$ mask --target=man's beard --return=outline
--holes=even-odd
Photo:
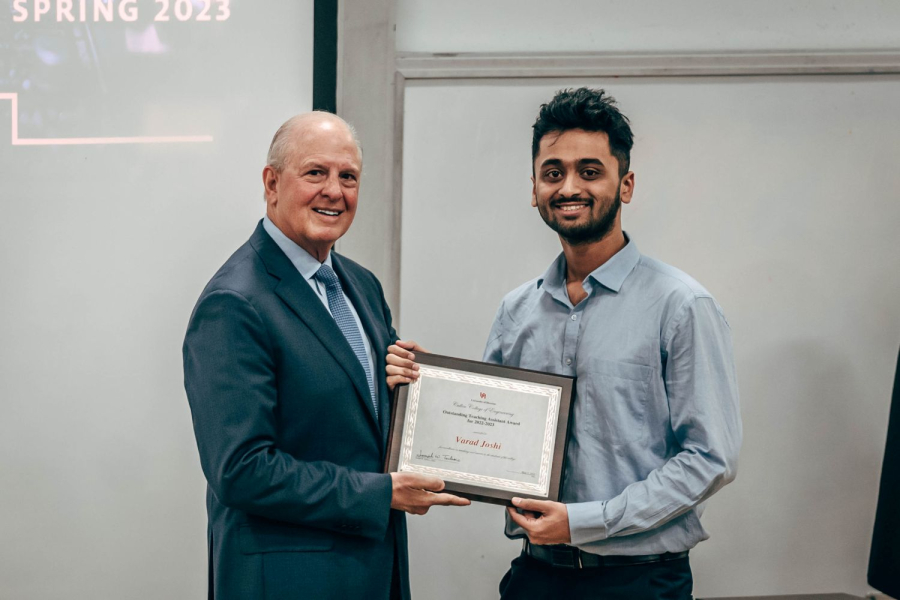
[[[612,229],[621,206],[620,193],[618,189],[615,197],[608,205],[605,211],[596,218],[591,216],[586,223],[570,225],[553,217],[552,209],[553,201],[549,202],[547,212],[539,210],[542,218],[548,226],[556,232],[564,241],[573,246],[588,244],[602,240]],[[591,210],[598,200],[590,199]],[[585,199],[571,198],[565,201],[576,201]]]

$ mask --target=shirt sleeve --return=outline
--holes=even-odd
[[[698,297],[683,306],[669,324],[663,338],[664,372],[670,415],[670,426],[681,449],[662,466],[650,472],[646,479],[630,484],[618,495],[609,499],[567,505],[572,545],[580,545],[618,536],[626,536],[651,530],[686,512],[705,500],[735,478],[742,431],[730,329],[718,305],[709,297]]]
[[[484,351],[482,362],[497,364],[503,364],[502,349],[503,316],[504,310],[504,305],[502,302],[496,313],[489,335],[487,343]]]

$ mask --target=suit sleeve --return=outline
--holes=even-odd
[[[380,539],[386,534],[390,512],[391,482],[389,475],[356,471],[325,461],[300,461],[276,447],[276,412],[277,396],[272,346],[262,320],[253,305],[237,292],[219,290],[202,297],[192,316],[183,347],[185,386],[191,409],[202,469],[213,493],[224,505],[266,518],[345,533]]]
[[[378,296],[381,300],[384,320],[388,327],[389,345],[393,345],[399,338],[392,324],[392,317],[390,309],[386,301],[380,281],[372,275],[377,286],[378,292]],[[382,369],[382,377],[384,373]]]

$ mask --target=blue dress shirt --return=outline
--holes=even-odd
[[[742,432],[730,329],[719,305],[701,285],[679,270],[642,255],[630,239],[625,247],[581,282],[588,297],[573,307],[566,290],[566,260],[562,253],[543,275],[510,292],[503,300],[495,318],[484,355],[484,361],[577,377],[562,496],[567,505],[572,545],[601,555],[640,555],[685,551],[708,537],[699,520],[706,499],[734,478]],[[507,516],[506,534],[511,538],[525,535]]]
[[[314,276],[323,263],[332,268],[332,260],[330,250],[325,260],[321,263],[315,258],[285,235],[266,215],[263,219],[263,226],[265,230],[289,259],[320,300],[327,311],[331,314],[325,287]],[[370,371],[368,372],[375,374],[373,358],[372,346],[354,306],[347,294],[343,292],[345,302],[349,308],[362,336]]]

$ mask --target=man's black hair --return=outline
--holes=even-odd
[[[633,145],[633,136],[628,119],[618,109],[614,98],[606,94],[604,90],[598,90],[583,87],[576,89],[565,89],[558,92],[549,103],[541,105],[539,114],[533,126],[532,165],[539,152],[541,139],[549,133],[578,129],[594,132],[601,131],[608,135],[611,153],[618,161],[620,178],[629,171],[631,150]]]

